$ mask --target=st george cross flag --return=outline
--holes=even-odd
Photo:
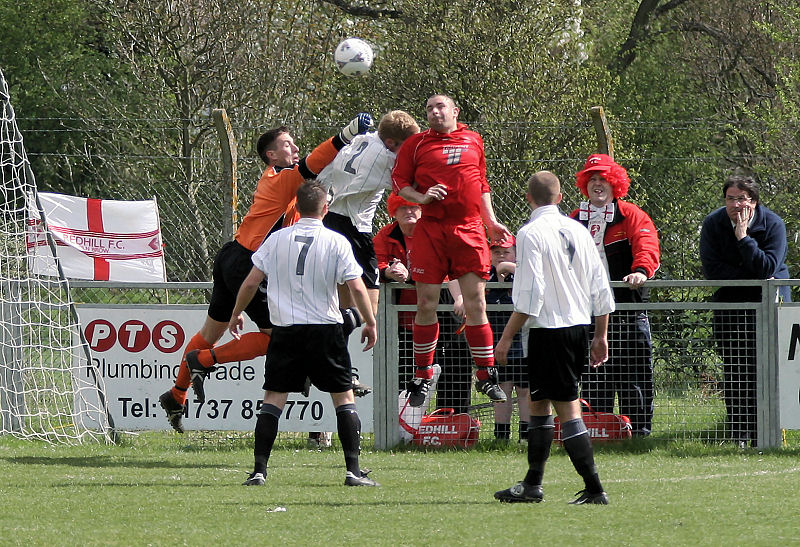
[[[65,276],[71,278],[107,281],[138,282],[161,282],[166,281],[158,212],[155,200],[143,201],[119,201],[85,198],[49,193],[38,193],[40,203],[57,248],[57,253]],[[46,236],[38,208],[32,196],[28,201],[29,207],[27,241],[28,264],[31,272],[38,275],[57,276],[58,272]]]

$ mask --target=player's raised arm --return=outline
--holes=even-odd
[[[445,185],[441,184],[437,184],[429,188],[424,194],[409,186],[404,187],[399,191],[399,195],[410,202],[417,203],[424,205],[437,200],[443,200],[447,195],[447,189]]]

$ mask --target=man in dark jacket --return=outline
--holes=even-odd
[[[576,174],[576,185],[588,199],[570,215],[586,226],[594,239],[611,281],[624,281],[629,287],[614,289],[615,303],[639,303],[648,301],[648,289],[643,286],[646,280],[652,278],[660,264],[660,252],[657,231],[650,217],[636,205],[619,199],[627,194],[630,182],[626,170],[606,154],[595,154],[588,157],[583,170]],[[615,395],[619,400],[619,412],[630,418],[634,435],[648,436],[652,429],[653,401],[653,381],[652,348],[649,321],[645,311],[617,309],[611,316],[609,324],[609,360],[604,366],[584,374],[581,386],[581,396],[598,412],[613,412]]]
[[[758,185],[751,176],[731,175],[722,187],[725,205],[708,215],[703,222],[700,241],[700,256],[705,278],[719,280],[789,278],[789,273],[785,262],[788,249],[785,224],[781,218],[760,203]],[[723,361],[724,382],[723,389],[731,438],[745,448],[750,441],[754,446],[757,440],[756,417],[756,341],[755,310],[727,309],[714,311],[713,331],[718,351]],[[761,302],[761,287],[720,287],[713,296],[714,302]],[[790,301],[789,286],[782,286],[779,291],[779,298]]]

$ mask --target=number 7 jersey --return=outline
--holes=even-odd
[[[323,226],[321,219],[301,218],[296,224],[277,231],[267,238],[252,257],[253,264],[267,276],[267,297],[271,322],[277,326],[288,326],[302,324],[334,324],[343,322],[338,300],[337,285],[356,278],[360,278],[363,272],[354,257],[351,245],[344,236]]]

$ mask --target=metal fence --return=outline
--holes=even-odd
[[[619,304],[611,320],[612,326],[622,313],[645,312],[649,319],[652,341],[653,410],[651,434],[656,439],[694,439],[712,442],[740,442],[765,447],[778,445],[781,439],[778,402],[777,304],[774,297],[779,283],[798,286],[799,282],[753,281],[732,282],[716,281],[650,281],[651,301],[646,304]],[[401,326],[400,313],[413,312],[414,306],[394,304],[396,291],[412,286],[393,284],[383,286],[379,318],[379,337],[375,360],[376,405],[375,410],[376,446],[383,448],[399,443],[397,394],[411,375],[413,358],[410,332]],[[465,340],[452,332],[458,323],[452,319],[450,305],[440,304],[438,308],[442,333],[435,357],[442,368],[442,379],[451,376],[443,384],[440,378],[437,393],[428,410],[445,406],[468,412],[482,422],[480,439],[494,439],[495,410],[487,397],[473,390],[472,360]],[[711,292],[718,286],[763,286],[762,302],[734,303],[710,303]],[[611,327],[609,339],[610,363],[626,358],[631,350],[617,328]],[[519,413],[515,407],[510,439],[516,442]],[[488,304],[487,311],[510,311],[512,306]],[[507,284],[492,284],[488,287],[511,287]],[[619,399],[612,408],[619,413]],[[623,283],[615,282],[611,286],[624,287]],[[799,304],[781,303],[785,308]]]
[[[740,441],[743,430],[758,431],[751,441],[761,447],[777,446],[781,439],[778,392],[778,308],[800,307],[800,303],[776,303],[775,296],[779,285],[800,286],[799,280],[771,281],[650,281],[651,301],[646,304],[619,304],[615,313],[647,312],[652,338],[653,398],[652,437],[663,440],[690,439],[712,442]],[[401,314],[414,313],[414,306],[394,304],[397,291],[414,287],[401,284],[382,285],[379,316],[379,337],[374,354],[374,404],[375,446],[382,449],[393,447],[401,441],[398,423],[398,394],[412,373],[411,332],[402,326]],[[472,362],[466,342],[454,332],[459,323],[453,318],[451,305],[440,304],[441,337],[436,357],[444,373],[430,408],[446,405],[469,413],[481,421],[480,439],[486,441],[494,439],[495,410],[487,398],[473,389]],[[114,304],[195,304],[205,302],[210,283],[112,284],[72,280],[72,296],[77,303]],[[718,286],[762,286],[762,302],[730,304],[710,302],[710,296]],[[612,328],[609,341],[611,360],[620,357],[622,341]],[[515,404],[511,440],[517,442],[519,415]],[[489,304],[486,310],[510,312],[511,306]],[[731,409],[729,399],[738,397],[739,406]],[[491,283],[490,288],[509,288],[509,284]],[[720,317],[728,314],[728,323],[720,323]],[[748,356],[737,361],[730,356]]]
[[[116,151],[87,152],[104,141],[101,137],[94,141],[66,119],[58,127],[75,142],[74,151],[29,151],[40,190],[111,199],[158,199],[169,281],[209,281],[213,255],[230,237],[225,226],[234,206],[240,220],[252,202],[251,197],[264,166],[254,152],[254,143],[266,127],[251,127],[233,118],[233,132],[238,142],[238,199],[235,206],[225,197],[231,188],[223,181],[219,142],[210,126],[189,157],[160,153],[133,154]],[[747,130],[735,121],[698,120],[691,122],[611,119],[609,124],[616,144],[616,159],[628,169],[632,181],[628,198],[649,214],[659,231],[662,251],[662,266],[657,275],[661,279],[690,279],[700,277],[698,245],[700,226],[705,215],[721,205],[721,189],[727,170],[736,165],[752,165],[753,158],[712,155],[700,145],[687,151],[641,149],[640,143],[707,143],[728,129]],[[562,180],[565,212],[577,207],[582,197],[574,185],[575,175],[598,145],[588,116],[577,115],[556,125],[533,120],[501,122],[464,121],[483,135],[486,146],[487,168],[498,218],[515,232],[530,214],[524,198],[524,182],[535,170],[550,169]],[[796,171],[797,158],[766,158],[767,165],[755,165],[762,184],[760,200],[786,220],[789,240],[797,239],[796,179],[769,164],[785,164]],[[103,120],[132,142],[140,135],[160,134],[165,142],[178,142],[182,130],[179,120]],[[334,134],[346,120],[296,119],[291,125],[303,153],[310,152],[317,143]],[[21,118],[23,135],[42,139],[50,136],[51,126],[43,120]],[[388,221],[385,210],[379,210],[374,223],[376,231]],[[100,162],[98,170],[64,167]],[[797,249],[790,247],[789,264],[796,263]]]

